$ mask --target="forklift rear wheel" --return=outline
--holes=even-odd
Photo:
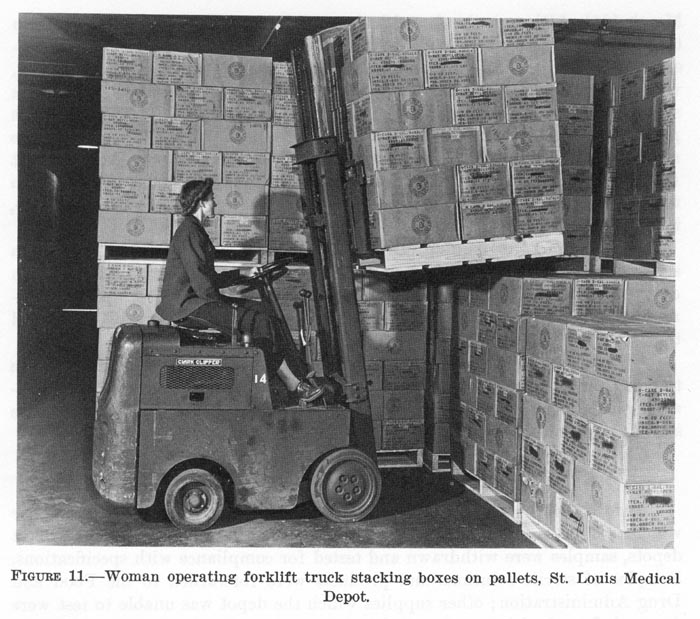
[[[199,531],[209,528],[217,521],[221,514],[224,506],[224,494],[221,484],[214,475],[203,469],[189,469],[178,474],[169,484],[165,493],[164,502],[167,515],[174,525],[182,529]]]
[[[381,491],[381,476],[376,463],[364,453],[356,449],[342,449],[331,453],[322,459],[315,468],[311,482],[311,494],[313,502],[322,515],[335,522],[353,522],[361,520],[370,514],[377,504]]]

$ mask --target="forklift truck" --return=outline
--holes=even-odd
[[[173,525],[189,530],[203,530],[215,525],[226,504],[237,510],[289,510],[310,498],[322,515],[336,522],[354,522],[369,516],[379,501],[382,482],[378,465],[354,281],[354,268],[363,231],[353,229],[352,220],[367,221],[349,213],[345,180],[358,177],[352,166],[344,164],[335,136],[319,136],[308,112],[313,109],[311,75],[308,57],[299,51],[293,56],[304,139],[294,150],[304,178],[304,211],[311,235],[312,283],[327,394],[322,406],[287,406],[276,397],[272,378],[267,376],[262,351],[248,344],[247,338],[226,338],[208,329],[162,325],[152,320],[148,325],[124,324],[115,329],[107,379],[98,400],[94,430],[92,477],[99,494],[114,504],[144,509],[162,505]],[[278,317],[286,324],[271,283],[287,269],[284,263],[274,262],[261,268],[248,284],[259,285]]]

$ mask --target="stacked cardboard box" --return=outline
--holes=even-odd
[[[342,72],[353,158],[363,161],[368,180],[371,240],[375,249],[557,231],[563,230],[562,183],[553,54],[553,26],[550,20],[442,18],[360,18],[350,25],[351,55]]]
[[[557,94],[561,147],[564,218],[564,253],[568,255],[591,255],[591,247],[593,150],[594,110],[594,76],[584,75],[557,74]]]
[[[577,547],[664,547],[673,540],[673,473],[675,400],[674,375],[674,331],[673,324],[606,316],[593,318],[555,317],[537,317],[528,319],[526,389],[523,401],[522,493],[524,509],[571,545]]]
[[[273,111],[272,134],[273,146],[270,197],[269,249],[280,251],[308,251],[310,246],[308,228],[305,222],[301,199],[302,192],[301,167],[294,165],[295,155],[292,146],[300,141],[299,118],[294,77],[291,63],[283,62],[273,62],[273,73],[272,107]]]
[[[597,146],[607,162],[605,177],[599,187],[604,211],[603,224],[613,226],[613,254],[614,258],[675,261],[675,148],[675,59],[669,58],[662,62],[611,78],[601,91],[600,105],[610,119],[604,140],[601,131]]]

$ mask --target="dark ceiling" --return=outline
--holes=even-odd
[[[303,45],[304,37],[330,27],[352,22],[353,16],[261,16],[84,14],[54,13],[20,13],[18,47],[19,101],[19,144],[31,148],[63,149],[81,143],[98,143],[100,126],[99,103],[102,47],[116,47],[168,51],[272,56],[275,61],[289,61],[292,50]],[[639,45],[673,47],[674,22],[669,20],[561,20],[555,27],[556,40],[601,45]],[[281,18],[281,28],[275,32],[274,26]]]

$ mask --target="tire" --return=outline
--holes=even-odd
[[[169,519],[177,527],[185,530],[198,531],[207,529],[214,525],[221,515],[224,505],[224,492],[221,484],[215,476],[203,469],[190,469],[180,473],[169,483],[164,498],[164,506]]]
[[[313,502],[322,515],[335,522],[355,522],[363,519],[371,513],[378,502],[381,491],[381,475],[375,462],[364,453],[356,449],[345,448],[328,454],[318,464],[314,470],[311,482],[311,494]]]

